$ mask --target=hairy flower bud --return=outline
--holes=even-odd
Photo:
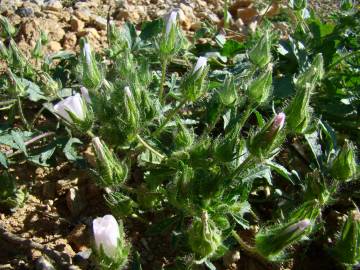
[[[250,101],[256,104],[262,104],[267,101],[268,97],[269,97],[272,84],[272,71],[268,70],[257,78],[251,82],[251,83],[248,88],[248,94]]]
[[[45,93],[50,97],[55,97],[60,89],[61,89],[61,83],[59,79],[59,81],[55,81],[48,73],[45,72],[40,75],[42,82],[44,86],[43,88]]]
[[[267,231],[260,231],[256,236],[256,248],[262,255],[271,259],[275,257],[290,245],[299,240],[307,233],[307,229],[311,227],[311,221],[308,219],[303,219],[303,220],[287,225],[274,228]]]
[[[101,83],[102,79],[102,75],[95,59],[92,53],[90,45],[85,39],[81,39],[80,43],[81,49],[80,59],[82,74],[82,82],[84,86],[90,89],[96,89]]]
[[[168,38],[171,32],[172,28],[175,28],[177,23],[177,19],[178,13],[175,9],[174,11],[171,11],[166,23],[166,27],[165,34]]]
[[[87,108],[86,104],[79,93],[78,93],[73,96],[70,96],[54,105],[54,109],[55,113],[65,120],[66,120],[68,124],[72,124],[73,125],[80,130],[85,132],[91,128],[92,124],[92,116],[91,112]]]
[[[224,81],[223,88],[218,92],[222,104],[226,106],[230,106],[235,104],[238,98],[238,94],[236,90],[236,87],[233,76],[226,76],[225,80]]]
[[[85,101],[90,104],[92,103],[91,100],[88,89],[85,87],[80,87],[81,94]]]
[[[127,166],[118,160],[114,153],[97,137],[92,139],[92,144],[95,154],[97,162],[97,168],[99,175],[98,184],[104,187],[115,186],[125,181],[128,171]]]
[[[7,48],[6,48],[4,44],[0,39],[0,59],[9,60],[9,52]]]
[[[254,136],[250,138],[249,151],[254,155],[260,158],[265,158],[270,155],[273,150],[281,144],[284,137],[280,132],[283,128],[285,121],[285,115],[282,111],[274,117],[272,121],[270,121],[267,125],[263,127],[263,129]]]
[[[332,253],[337,260],[341,263],[348,265],[353,265],[359,263],[360,259],[360,213],[356,210],[349,213],[348,217],[343,227],[339,238],[335,246],[332,250]]]
[[[26,86],[24,83],[23,79],[22,79],[15,74],[9,69],[7,71],[8,77],[9,75],[10,85],[9,89],[10,93],[14,96],[24,96],[26,93]]]
[[[204,93],[205,89],[205,78],[207,75],[208,71],[207,62],[207,58],[205,57],[199,57],[196,64],[193,69],[190,73],[186,75],[182,81],[180,88],[181,88],[183,93],[187,100],[192,101],[194,101],[198,99]]]
[[[261,68],[265,67],[271,60],[271,54],[270,50],[271,46],[271,41],[269,36],[269,32],[266,32],[260,39],[255,46],[249,53],[249,58],[253,64],[254,64]]]
[[[189,242],[190,246],[194,253],[198,254],[202,259],[204,258],[211,257],[216,251],[220,246],[222,242],[221,231],[217,227],[215,223],[209,218],[207,212],[204,212],[201,219],[197,218],[193,221],[192,225],[188,233],[189,237]]]
[[[331,175],[336,179],[343,181],[348,181],[352,179],[356,174],[357,170],[357,166],[355,154],[355,149],[354,145],[347,141],[346,141],[344,146],[339,152],[337,156],[334,160],[331,169]]]

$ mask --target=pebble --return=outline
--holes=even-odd
[[[91,21],[98,30],[106,30],[107,26],[107,20],[105,18],[98,16],[93,16]]]
[[[82,20],[78,19],[75,17],[74,17],[70,20],[71,30],[75,32],[79,32],[83,30],[85,26],[85,24]]]
[[[69,50],[74,49],[77,43],[77,39],[76,34],[72,32],[67,32],[69,33],[66,33],[63,40],[63,44],[62,44],[64,49]]]
[[[55,270],[54,266],[47,260],[46,261],[45,257],[41,256],[38,260],[37,258],[36,265],[36,270]]]
[[[72,216],[78,216],[81,212],[86,206],[86,201],[84,195],[79,190],[77,187],[73,187],[75,188],[70,188],[66,196],[66,203],[69,210]]]
[[[33,15],[34,14],[34,10],[30,7],[21,7],[16,10],[16,14],[17,14],[21,17],[28,17]]]
[[[62,50],[62,47],[60,43],[56,41],[50,41],[47,46],[47,48],[51,51],[56,52]]]
[[[44,9],[47,10],[57,11],[61,11],[63,8],[61,1],[57,0],[50,0],[46,2],[44,6]]]

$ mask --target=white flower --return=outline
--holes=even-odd
[[[90,97],[88,89],[85,87],[81,87],[80,89],[82,97],[84,98],[86,102],[90,104],[92,103]]]
[[[166,35],[167,37],[170,33],[173,26],[174,28],[176,25],[177,18],[178,14],[178,11],[174,10],[169,14],[169,16],[166,23]]]
[[[54,107],[54,111],[60,116],[66,120],[71,123],[72,121],[71,116],[70,118],[69,112],[70,112],[76,116],[79,120],[85,120],[86,115],[84,111],[84,103],[80,94],[78,93],[73,96],[70,96],[63,100],[57,103]]]
[[[207,58],[205,57],[199,57],[195,66],[193,70],[192,74],[194,74],[199,70],[205,68],[205,67],[207,64]]]
[[[83,50],[84,55],[86,60],[86,62],[90,67],[91,63],[91,49],[90,44],[86,42],[84,45]]]
[[[106,256],[112,258],[116,256],[118,245],[118,240],[120,239],[120,235],[119,226],[115,218],[111,215],[106,215],[103,217],[99,217],[93,220],[93,230],[95,241],[96,247],[99,251],[101,245]]]
[[[99,137],[96,137],[92,139],[92,144],[94,148],[96,156],[99,160],[104,161],[105,161],[105,157],[104,148],[103,144],[101,142]]]

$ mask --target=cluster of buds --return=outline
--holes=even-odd
[[[205,79],[207,75],[209,69],[207,65],[207,58],[205,57],[199,57],[196,64],[191,72],[187,75],[185,75],[185,77],[182,82],[181,87],[183,93],[186,100],[194,102],[195,101],[200,97],[202,96],[206,88],[205,83],[206,85]]]
[[[118,185],[123,182],[124,182],[127,176],[128,172],[127,166],[118,160],[118,159],[106,145],[101,141],[99,137],[94,137],[92,140],[92,145],[95,153],[97,164],[97,168],[99,175],[98,183],[104,187],[110,187]]]
[[[86,132],[91,129],[93,121],[93,116],[92,112],[88,108],[84,100],[79,93],[78,93],[73,96],[70,96],[54,105],[54,112],[59,116],[69,125],[77,129],[82,132]]]
[[[178,27],[177,19],[179,15],[179,11],[178,10],[174,10],[169,13],[165,21],[165,25],[159,45],[160,58],[163,59],[167,59],[174,55],[181,49],[182,43],[182,36],[179,28]]]
[[[292,244],[300,240],[305,236],[312,224],[309,219],[304,219],[294,223],[283,226],[278,227],[267,231],[260,231],[256,236],[256,249],[264,256],[270,259],[275,259],[278,255],[282,253],[284,249],[288,247]]]
[[[250,138],[249,146],[249,150],[251,154],[257,157],[261,158],[265,158],[269,156],[273,150],[281,144],[284,137],[281,132],[284,126],[285,122],[285,114],[282,112],[278,114],[254,136]]]
[[[250,83],[249,87],[248,88],[248,96],[251,103],[260,105],[266,102],[268,99],[270,95],[272,83],[272,71],[273,70],[269,69],[266,71]]]
[[[80,43],[81,49],[80,57],[80,61],[82,73],[82,81],[83,85],[89,89],[93,90],[97,89],[100,85],[102,80],[102,75],[95,58],[92,53],[90,45],[85,39],[81,39]]]
[[[115,218],[111,215],[106,215],[103,217],[99,217],[93,220],[93,231],[95,242],[95,252],[97,261],[100,268],[102,269],[119,270],[124,268],[128,260],[130,250],[130,246],[125,242],[125,236],[123,228],[122,223],[119,225]]]
[[[269,33],[267,30],[266,32],[260,39],[255,46],[249,53],[248,55],[251,62],[255,65],[260,68],[264,68],[266,65],[270,63],[271,59],[271,50],[270,52],[271,46],[271,42],[270,38]]]
[[[360,214],[357,210],[353,210],[355,211],[350,212],[346,221],[343,227],[339,238],[335,246],[332,250],[332,253],[337,260],[344,265],[351,266],[359,263],[360,259]]]
[[[312,64],[305,72],[298,76],[295,83],[296,92],[295,96],[287,108],[286,111],[288,118],[288,126],[289,130],[295,133],[303,133],[307,128],[310,121],[310,110],[309,106],[311,94],[315,88],[317,82],[322,79],[324,73],[323,66],[323,58],[321,54],[318,54],[315,58]]]
[[[217,227],[213,220],[210,219],[207,212],[205,210],[202,214],[201,218],[194,219],[191,227],[188,233],[188,239],[190,246],[194,253],[198,254],[202,258],[200,259],[208,258],[215,254],[215,253],[222,244],[222,240],[221,231]]]
[[[343,181],[348,181],[353,179],[357,172],[357,166],[355,154],[355,149],[354,145],[347,141],[346,140],[345,144],[333,161],[332,166],[330,172],[333,177],[338,180]]]

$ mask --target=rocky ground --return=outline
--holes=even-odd
[[[224,0],[196,0],[192,1],[182,0],[129,0],[119,1],[109,0],[67,1],[51,0],[32,0],[28,1],[14,0],[0,0],[0,14],[8,18],[18,29],[15,41],[25,53],[29,53],[40,36],[40,31],[47,32],[49,40],[46,50],[48,53],[63,50],[78,50],[78,42],[80,38],[86,36],[95,49],[106,46],[107,16],[118,25],[122,25],[125,21],[130,21],[140,27],[141,22],[152,20],[163,16],[173,8],[178,8],[180,12],[179,21],[189,36],[204,23],[222,27]],[[8,212],[0,213],[0,227],[13,234],[51,248],[61,253],[65,263],[74,263],[73,269],[91,269],[87,260],[91,237],[90,226],[92,218],[107,213],[101,190],[96,187],[88,172],[63,161],[55,168],[39,168],[26,164],[18,164],[12,169],[19,181],[30,193],[25,207],[19,209],[12,213]],[[44,262],[45,253],[33,248],[29,242],[4,241],[0,236],[0,269],[35,269],[49,269]],[[232,1],[229,10],[232,17],[231,30],[239,36],[244,37],[247,31],[253,30],[261,15],[274,16],[282,6],[275,3],[270,6],[260,1],[251,1],[239,0]],[[166,250],[166,239],[160,242],[148,237],[141,237],[142,228],[135,219],[125,224],[129,239],[135,245],[137,250],[142,250],[142,265],[152,265],[151,269],[160,269],[162,265],[170,264],[168,257],[172,256],[171,251]],[[227,269],[237,269],[238,252],[225,257],[223,265]],[[91,153],[83,149],[89,160],[91,164]],[[152,250],[158,250],[157,255],[153,254]],[[321,6],[318,1],[315,5]]]

